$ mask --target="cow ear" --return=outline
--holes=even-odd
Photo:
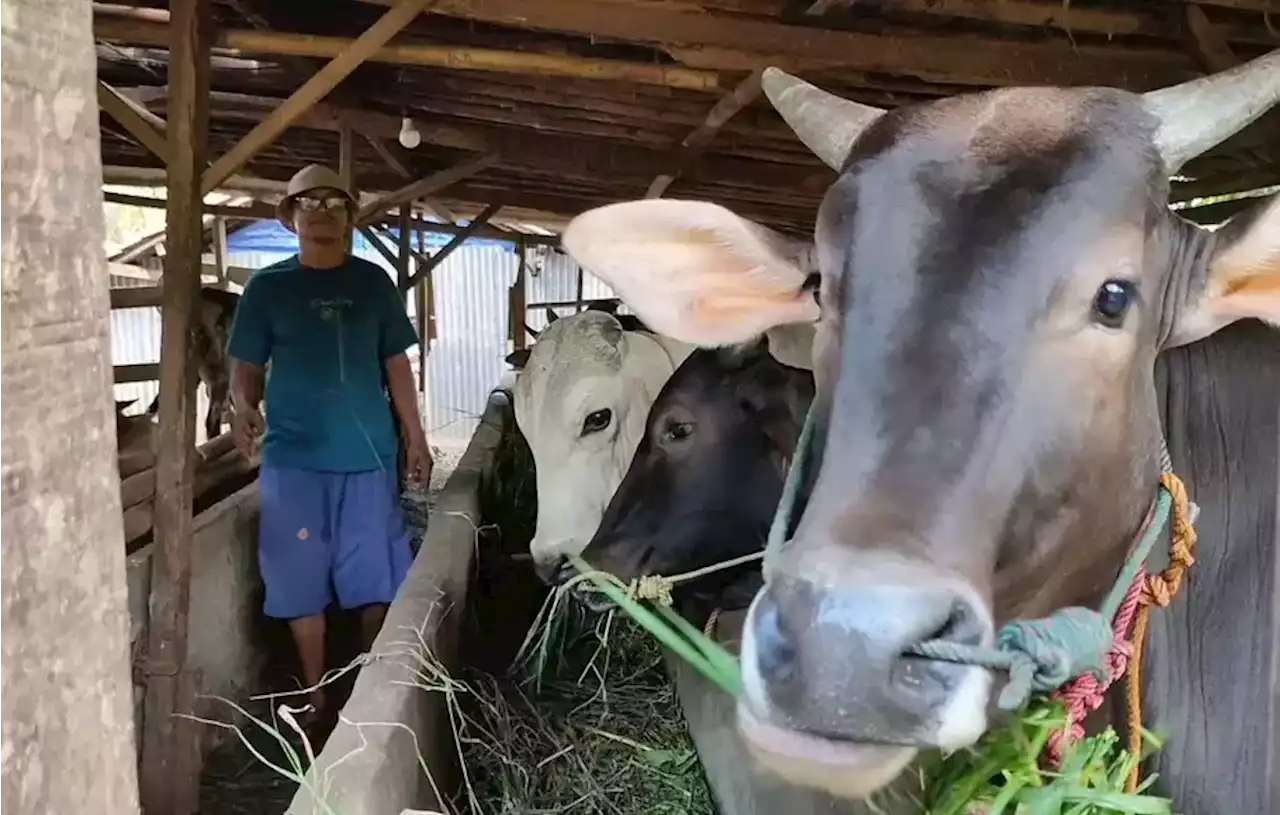
[[[580,263],[611,286],[626,304],[654,331],[690,344],[713,346],[749,341],[776,326],[817,321],[820,312],[812,293],[802,289],[806,276],[787,256],[772,232],[709,202],[650,199],[603,206],[577,216],[562,234],[562,247]]]
[[[515,369],[520,370],[524,368],[530,355],[530,349],[517,349],[506,356],[504,360]]]
[[[1196,286],[1174,322],[1172,334],[1166,347],[1178,346],[1199,340],[1240,319],[1256,318],[1280,327],[1280,195],[1273,195],[1270,200],[1224,225],[1214,236],[1216,244],[1202,282]]]

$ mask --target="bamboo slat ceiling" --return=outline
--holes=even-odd
[[[337,166],[340,122],[354,126],[356,181],[361,190],[389,190],[484,153],[499,153],[497,163],[436,193],[434,200],[459,216],[493,203],[565,217],[609,201],[642,197],[660,175],[674,178],[664,195],[711,199],[786,232],[806,233],[832,173],[806,151],[764,100],[742,83],[764,65],[779,65],[848,98],[888,107],[1004,84],[1107,84],[1142,91],[1199,75],[1280,47],[1280,0],[1138,0],[1134,2],[1023,0],[443,0],[430,5],[373,61],[364,63],[322,102],[248,163],[248,173],[281,181],[312,160]],[[225,152],[348,42],[375,22],[392,0],[215,0],[218,36],[211,67],[211,157]],[[164,117],[167,45],[164,1],[94,6],[100,79]],[[1187,168],[1173,198],[1240,191],[1280,183],[1280,111],[1274,111]],[[157,168],[160,162],[110,116],[102,116],[104,165]],[[752,101],[718,128],[704,124],[713,108],[733,112],[724,97],[738,87]],[[407,151],[394,141],[405,114],[414,117],[423,142]]]

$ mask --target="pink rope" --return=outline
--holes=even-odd
[[[1113,644],[1106,657],[1106,678],[1101,681],[1090,671],[1074,679],[1050,695],[1050,699],[1062,700],[1067,708],[1068,726],[1051,733],[1046,745],[1046,752],[1053,767],[1061,767],[1067,746],[1084,737],[1084,720],[1100,707],[1109,688],[1126,673],[1132,651],[1132,644],[1129,637],[1147,575],[1145,568],[1140,568],[1129,588],[1114,618],[1112,628],[1114,636]]]

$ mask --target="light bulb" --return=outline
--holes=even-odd
[[[407,149],[414,149],[421,143],[421,136],[410,117],[405,116],[402,121],[402,126],[398,136],[399,143]]]

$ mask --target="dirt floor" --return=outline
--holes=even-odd
[[[241,725],[241,732],[251,747],[232,733],[206,758],[200,796],[200,815],[280,815],[286,810],[296,791],[296,783],[268,766],[264,760],[291,770],[290,759],[277,737],[261,726],[246,720]],[[296,658],[286,624],[260,616],[260,631],[264,648],[268,656],[259,693],[277,693],[298,689]],[[358,619],[335,608],[329,610],[329,669],[338,668],[348,664],[360,654]],[[285,700],[267,701],[238,700],[250,715],[273,725],[277,731],[287,734],[287,741],[294,754],[306,762],[301,738],[280,721],[273,721],[272,710]],[[431,505],[456,466],[462,450],[432,447],[436,465],[428,488],[427,507]],[[332,686],[331,701],[340,706],[349,695],[357,673],[353,670]],[[415,507],[406,506],[406,517],[412,526],[414,513]],[[234,713],[228,708],[219,720],[230,721]]]

